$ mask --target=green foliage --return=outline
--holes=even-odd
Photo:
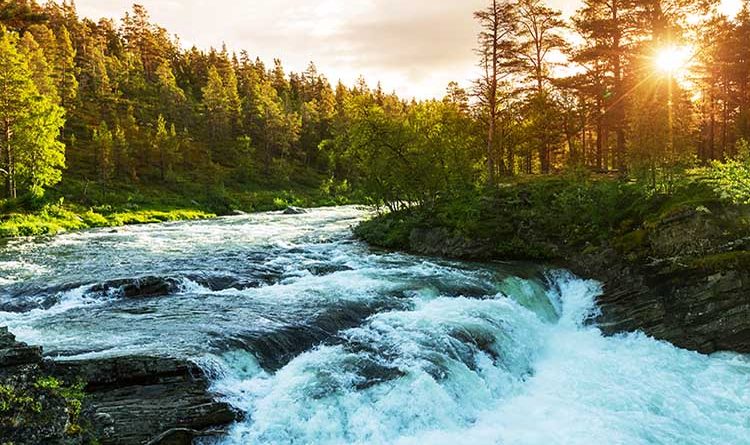
[[[709,272],[719,272],[731,269],[746,270],[750,267],[750,251],[737,251],[735,252],[729,252],[698,258],[692,261],[692,267]]]
[[[374,202],[383,204],[391,210],[405,209],[417,205],[429,206],[442,195],[451,195],[471,188],[478,175],[474,153],[477,141],[472,120],[461,109],[458,104],[439,101],[426,101],[406,108],[393,96],[383,98],[381,104],[373,95],[362,94],[349,97],[345,104],[347,124],[338,130],[335,138],[321,147],[350,164],[348,176],[352,177],[352,184],[362,188]]]
[[[26,424],[41,424],[49,420],[48,410],[59,402],[64,404],[68,418],[66,434],[70,436],[80,436],[83,431],[80,424],[80,418],[85,394],[83,381],[73,385],[67,385],[56,378],[49,376],[41,376],[31,383],[0,384],[0,426],[7,428],[18,428]]]
[[[17,391],[13,386],[7,385],[0,385],[0,418],[2,418],[4,423],[14,424],[18,419],[22,419],[27,413],[39,413],[42,409],[41,403],[33,397],[22,391]]]
[[[60,129],[64,124],[64,110],[46,98],[35,102],[29,110],[29,114],[18,131],[18,179],[32,195],[41,196],[45,189],[56,184],[62,180],[62,170],[65,166],[65,145],[58,140]]]
[[[524,250],[549,257],[552,242],[595,242],[624,226],[633,227],[658,204],[687,189],[692,178],[683,173],[697,162],[720,158],[734,151],[726,145],[747,135],[747,99],[736,87],[748,83],[736,63],[721,54],[741,54],[748,14],[738,16],[736,24],[711,24],[726,41],[704,52],[731,69],[719,72],[725,92],[712,91],[712,103],[699,109],[674,76],[642,76],[656,26],[643,1],[624,4],[621,21],[608,22],[606,1],[591,0],[579,12],[572,24],[586,40],[571,60],[585,68],[579,76],[556,80],[550,53],[565,48],[559,12],[531,0],[505,0],[474,14],[482,28],[479,52],[485,71],[474,87],[475,101],[458,84],[452,83],[444,100],[406,101],[360,80],[352,88],[339,84],[334,88],[312,63],[303,73],[287,73],[278,59],[269,68],[245,52],[233,55],[226,49],[182,49],[167,30],[151,22],[146,9],[136,4],[121,22],[79,20],[73,5],[39,4],[29,0],[29,10],[45,12],[30,22],[24,14],[0,18],[15,31],[28,30],[25,35],[3,32],[0,82],[5,82],[0,114],[13,121],[13,141],[4,141],[2,164],[9,200],[4,203],[0,235],[42,234],[127,223],[144,223],[242,211],[278,209],[288,205],[332,205],[356,202],[387,207],[390,211],[413,210],[407,221],[433,218],[461,234],[491,233],[500,251]],[[749,202],[746,161],[736,160],[714,164],[707,172],[717,192],[732,202]],[[711,113],[723,104],[739,111],[723,117],[722,149],[716,148],[716,115],[697,120],[695,112]],[[637,183],[607,181],[593,176],[592,171],[617,170],[620,177]],[[513,174],[553,173],[565,168],[561,178],[543,177],[530,182]],[[678,7],[658,27],[685,19]],[[528,25],[541,23],[543,32],[533,33]],[[522,241],[545,231],[555,235]],[[405,240],[403,232],[393,235],[392,242]],[[68,206],[55,205],[60,197],[67,198]],[[602,41],[612,42],[613,48],[602,48]]]
[[[484,240],[491,246],[495,256],[508,259],[551,259],[560,256],[560,249],[583,249],[590,245],[595,246],[638,229],[650,214],[660,208],[661,199],[648,195],[638,186],[614,180],[594,178],[584,181],[554,177],[518,181],[481,194],[468,194],[451,199],[440,200],[432,210],[385,215],[363,224],[357,230],[357,234],[373,244],[386,247],[408,247],[409,235],[415,227],[445,227],[451,233],[472,240]],[[634,247],[645,240],[641,233],[623,239],[622,244]]]
[[[80,382],[74,385],[67,386],[55,377],[48,376],[46,377],[41,377],[34,383],[34,387],[37,389],[55,396],[62,397],[65,401],[68,418],[68,423],[66,433],[70,436],[75,436],[82,433],[82,429],[80,425],[80,416],[83,405],[85,394],[84,390],[85,386],[85,382]]]
[[[420,222],[420,218],[407,211],[400,211],[402,212],[389,213],[361,223],[355,229],[355,234],[369,243],[384,248],[391,249],[410,250],[410,236],[411,232]]]
[[[719,161],[714,161],[709,168],[703,170],[703,172],[714,189],[722,198],[737,204],[750,204],[750,143],[742,139],[738,144],[738,151],[739,155],[735,158],[723,162]]]
[[[216,216],[200,210],[178,209],[168,211],[146,210],[95,211],[94,209],[73,209],[60,205],[48,205],[35,214],[8,214],[0,222],[0,238],[7,237],[53,235],[64,232],[90,228],[119,226],[123,225],[157,223],[175,221],[204,219]]]
[[[43,70],[44,57],[39,50],[34,48],[32,40],[26,39],[27,51],[33,52],[33,58],[29,52],[25,56],[18,51],[18,38],[0,25],[0,121],[2,121],[2,134],[0,138],[0,149],[3,153],[3,158],[0,162],[0,171],[5,180],[5,193],[8,198],[16,198],[18,186],[36,196],[41,196],[45,188],[59,182],[61,178],[61,169],[65,164],[64,145],[57,140],[60,130],[64,123],[64,110],[53,103],[52,99],[40,94],[35,82],[43,86],[49,74]],[[36,73],[29,66],[29,62],[35,63]]]

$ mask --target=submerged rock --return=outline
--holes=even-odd
[[[16,445],[99,443],[105,445],[123,445],[162,444],[189,445],[197,437],[217,435],[222,432],[222,428],[236,419],[236,415],[229,405],[216,400],[216,396],[209,391],[209,382],[202,370],[196,365],[186,361],[170,358],[134,356],[59,362],[42,359],[42,350],[16,341],[6,328],[0,328],[0,393],[15,394],[21,402],[0,413],[0,437]],[[71,394],[81,394],[82,400],[70,400]]]
[[[308,212],[307,210],[300,208],[291,206],[286,208],[283,212],[284,215],[298,215],[307,214]]]
[[[122,297],[130,299],[137,299],[159,297],[170,295],[178,291],[180,286],[179,280],[172,278],[168,278],[151,276],[146,277],[122,279],[109,281],[92,287],[89,292],[100,293],[110,293],[114,292]]]

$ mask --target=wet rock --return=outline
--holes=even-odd
[[[454,235],[445,228],[441,227],[435,227],[433,228],[418,228],[411,231],[410,238],[410,245],[412,250],[417,253],[424,255],[449,257],[463,259],[489,259],[492,255],[492,250],[488,247],[492,245],[484,240],[473,240],[460,236]]]
[[[256,288],[277,283],[282,275],[283,271],[259,264],[248,264],[240,276],[230,275],[207,275],[203,274],[187,275],[188,279],[212,291],[220,291],[230,289],[242,290]]]
[[[123,357],[54,363],[54,373],[68,380],[83,379],[86,383],[84,409],[96,430],[106,432],[99,440],[104,445],[126,445],[147,443],[172,429],[183,429],[193,431],[189,436],[174,436],[170,441],[153,443],[189,444],[204,431],[229,424],[236,418],[234,411],[225,403],[216,401],[214,395],[209,392],[209,383],[204,373],[197,365],[177,359],[130,356]],[[185,439],[181,442],[177,441],[181,437]]]
[[[354,269],[346,265],[331,264],[325,263],[317,263],[305,267],[312,275],[319,276],[325,276],[340,272],[350,271]]]
[[[65,398],[55,390],[44,385],[42,380],[45,376],[42,372],[43,361],[41,348],[16,341],[15,337],[5,328],[0,328],[0,402],[0,442],[18,445],[59,444],[75,444],[80,443],[67,434],[70,419],[67,410],[67,404]]]
[[[67,292],[82,286],[80,283],[68,283],[57,285],[49,285],[49,282],[42,285],[35,283],[18,283],[4,288],[0,294],[0,312],[23,313],[36,309],[48,309],[56,304],[60,301],[60,295]]]
[[[337,307],[327,308],[306,320],[293,320],[284,325],[266,330],[255,330],[235,335],[229,338],[222,337],[213,343],[214,347],[221,350],[230,350],[239,349],[252,352],[263,369],[269,372],[277,372],[300,354],[319,344],[334,344],[342,341],[338,334],[347,329],[359,326],[369,317],[385,310],[403,308],[396,302],[386,300],[382,302],[350,302]]]
[[[0,328],[0,393],[13,395],[9,410],[0,410],[0,440],[18,445],[36,445],[45,444],[76,445],[86,443],[99,443],[105,445],[141,445],[147,443],[178,445],[190,445],[194,438],[219,434],[225,426],[235,420],[236,414],[227,404],[216,400],[216,396],[209,391],[209,382],[201,369],[192,363],[176,359],[134,356],[61,362],[43,359],[41,348],[18,342],[6,328]],[[60,388],[71,388],[78,385],[83,388],[83,406],[79,415],[70,409],[71,402]],[[190,431],[186,435],[179,431]]]
[[[605,333],[614,334],[623,332],[640,331],[661,340],[666,340],[680,347],[705,353],[720,351],[750,352],[750,234],[738,221],[748,220],[747,209],[738,208],[696,209],[687,208],[674,212],[652,225],[633,232],[630,240],[625,237],[611,245],[581,247],[561,244],[549,248],[557,257],[557,265],[571,270],[579,276],[596,279],[604,284],[604,294],[597,300],[602,314],[596,321]],[[414,229],[410,237],[410,249],[415,253],[461,259],[486,260],[490,258],[499,259],[488,241],[465,239],[439,227]]]
[[[283,212],[284,215],[298,215],[307,214],[308,212],[307,210],[300,208],[291,206],[286,208]]]
[[[42,350],[40,347],[30,346],[24,343],[16,341],[15,336],[8,331],[6,327],[0,327],[0,376],[16,367],[26,365],[40,364],[42,360]]]
[[[220,436],[226,434],[226,430],[220,429],[216,430],[200,431],[193,430],[186,428],[176,428],[166,432],[151,440],[145,445],[179,445],[192,444],[195,438],[202,438],[204,444],[207,437]]]
[[[605,332],[614,333],[640,330],[656,338],[668,341],[680,347],[706,353],[721,351],[750,352],[750,252],[746,251],[748,237],[747,229],[737,222],[743,220],[742,208],[717,209],[713,211],[689,209],[673,213],[642,232],[638,246],[630,246],[630,252],[609,247],[568,255],[567,266],[580,275],[594,278],[604,283],[604,294],[598,299],[601,315],[597,321]]]
[[[670,263],[664,263],[656,267],[648,267],[623,261],[616,252],[605,251],[597,254],[578,257],[572,263],[573,270],[580,275],[595,278],[604,283],[604,294],[597,300],[601,313],[596,321],[604,332],[612,334],[639,330],[653,337],[668,341],[680,347],[704,353],[727,351],[750,353],[750,270],[730,269],[714,274],[688,267],[676,267]]]
[[[170,295],[179,291],[180,283],[177,279],[152,276],[113,280],[94,286],[89,291],[93,293],[110,294],[114,293],[118,296],[130,299],[138,299],[160,297]]]

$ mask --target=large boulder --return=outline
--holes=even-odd
[[[93,293],[99,293],[106,294],[113,293],[119,296],[130,299],[142,299],[167,296],[178,291],[180,287],[180,283],[177,279],[154,276],[144,276],[146,277],[119,279],[105,282],[92,287],[89,291]]]

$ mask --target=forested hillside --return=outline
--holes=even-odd
[[[733,19],[719,14],[716,3],[700,0],[588,0],[570,21],[540,0],[493,0],[474,16],[481,28],[476,49],[481,75],[472,85],[449,84],[445,98],[425,101],[404,100],[362,79],[355,85],[332,84],[312,64],[303,73],[287,73],[278,59],[270,67],[246,52],[181,47],[178,38],[150,20],[146,9],[137,4],[119,20],[81,18],[70,2],[39,4],[34,0],[0,0],[0,72],[1,168],[5,214],[28,211],[60,213],[60,197],[81,210],[105,214],[123,206],[190,207],[221,213],[295,204],[372,202],[395,210],[470,195],[523,175],[604,173],[634,181],[654,193],[670,193],[692,168],[712,166],[703,173],[736,201],[748,199],[748,142],[750,133],[750,15],[748,5]],[[105,224],[92,215],[85,225]]]
[[[311,63],[306,72],[286,74],[279,60],[271,67],[245,53],[233,54],[224,49],[183,49],[169,31],[150,22],[146,9],[137,5],[118,22],[106,19],[96,22],[78,17],[73,3],[50,2],[43,6],[31,1],[0,1],[0,20],[4,26],[2,34],[2,100],[16,102],[2,106],[7,129],[3,142],[4,196],[9,197],[41,198],[44,189],[53,186],[77,201],[106,204],[107,190],[118,190],[137,185],[142,192],[195,194],[195,201],[228,200],[229,190],[333,189],[348,193],[346,182],[334,180],[332,154],[319,150],[319,142],[330,137],[334,128],[341,125],[348,96],[364,93],[363,85],[350,89],[338,84],[335,90]],[[40,156],[30,154],[38,149]]]

